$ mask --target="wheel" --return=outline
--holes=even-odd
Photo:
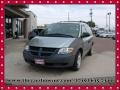
[[[82,57],[80,56],[82,56],[80,52],[79,51],[76,55],[74,64],[72,68],[74,71],[78,71],[80,68]]]
[[[92,46],[87,55],[90,56],[92,56],[93,51]]]

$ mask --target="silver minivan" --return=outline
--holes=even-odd
[[[33,38],[29,41],[25,47],[24,52],[23,50],[23,55],[26,62],[32,64],[32,65],[34,64],[42,66],[51,67],[60,67],[58,68],[72,67],[73,70],[78,70],[80,67],[82,58],[86,55],[92,55],[93,37],[93,35],[91,29],[85,22],[79,21],[63,21],[61,22],[50,24],[40,33],[40,35]]]

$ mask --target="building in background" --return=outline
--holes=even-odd
[[[19,36],[22,36],[23,34],[24,38],[27,38],[28,34],[32,29],[37,28],[37,19],[35,15],[30,11],[29,12],[24,9],[29,8],[29,6],[24,4],[25,5],[6,5],[5,8],[5,35],[4,33],[6,39],[7,38],[13,38],[15,36],[15,32],[17,32]]]
[[[27,32],[28,34],[31,30],[32,32],[32,30],[37,28],[37,16],[31,11],[27,11],[28,15],[29,13],[29,18],[27,18],[27,26],[28,24],[27,28]],[[28,35],[27,33],[27,38],[28,36]]]

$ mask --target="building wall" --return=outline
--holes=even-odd
[[[27,11],[29,15],[29,18],[25,19],[27,20],[27,35],[26,36],[28,37],[29,32],[32,31],[32,30],[37,28],[37,19],[36,15],[32,12],[31,11]]]
[[[37,27],[37,19],[36,14],[35,16],[32,12],[30,16],[31,16],[31,27],[32,29],[36,29]]]

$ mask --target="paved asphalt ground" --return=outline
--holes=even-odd
[[[6,83],[11,85],[11,83],[14,85],[21,85],[19,84],[28,85],[32,84],[37,85],[102,85],[100,84],[105,85],[114,84],[115,80],[115,40],[104,38],[96,38],[95,36],[94,41],[93,54],[92,56],[88,56],[83,59],[81,65],[81,69],[78,71],[73,71],[69,69],[54,69],[39,67],[32,66],[26,63],[25,62],[23,58],[22,53],[26,40],[22,39],[17,40],[17,39],[6,40],[5,43],[5,81]],[[39,81],[31,81],[27,82],[29,80],[41,80]],[[60,81],[58,83],[58,79],[59,80],[64,80],[60,82]],[[53,80],[57,80],[57,81],[53,82],[51,82]],[[23,80],[26,80],[26,82],[22,81]],[[90,80],[93,80],[91,83]],[[47,80],[51,80],[51,81],[47,81]],[[68,81],[64,81],[66,80],[70,80]],[[108,80],[105,82],[103,81]],[[84,81],[81,80],[84,79]],[[71,80],[73,81],[69,82]],[[20,79],[21,81],[19,81]]]

